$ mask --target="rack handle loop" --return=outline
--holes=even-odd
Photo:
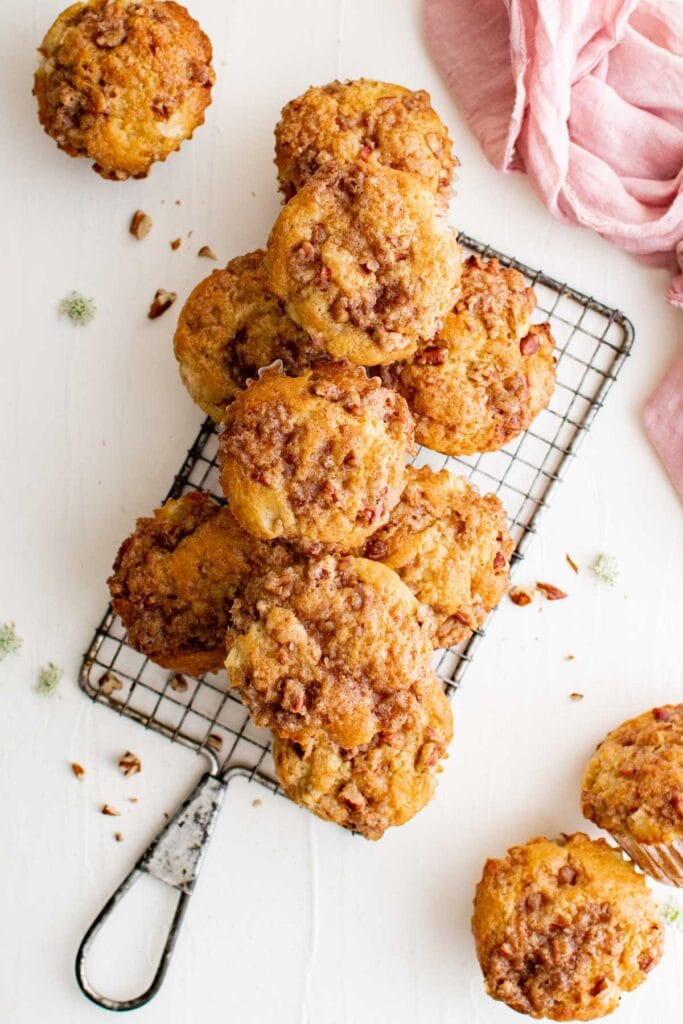
[[[228,780],[206,772],[172,818],[157,835],[90,925],[79,947],[75,962],[76,981],[84,995],[102,1008],[118,1012],[135,1009],[147,1003],[159,990],[166,974],[189,901],[193,891],[226,789]],[[110,998],[97,991],[90,983],[87,973],[87,961],[95,938],[113,912],[143,873],[151,875],[179,893],[174,913],[154,977],[146,990],[138,996],[124,1000]]]

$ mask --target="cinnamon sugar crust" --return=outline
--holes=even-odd
[[[510,849],[504,858],[487,861],[476,891],[472,924],[479,961],[489,994],[522,1014],[559,1021],[589,1021],[610,1013],[618,1006],[622,993],[638,987],[662,956],[664,930],[661,914],[648,889],[644,878],[620,853],[604,842],[579,833],[556,841],[540,838]]]
[[[215,270],[194,288],[181,311],[174,339],[174,348],[182,380],[194,401],[216,422],[222,422],[227,406],[248,381],[256,377],[261,369],[280,359],[285,373],[294,374],[308,367],[313,359],[321,356],[321,350],[315,348],[309,336],[289,318],[282,302],[269,291],[265,263],[265,250],[258,250],[231,260],[224,269]]]
[[[445,470],[436,473],[426,466],[419,469],[409,466],[406,471],[406,484],[400,500],[393,510],[388,523],[367,540],[364,550],[365,557],[376,558],[396,571],[420,601],[428,605],[433,613],[435,646],[442,647],[455,645],[483,626],[488,614],[499,602],[508,587],[510,559],[514,545],[508,531],[504,508],[496,495],[481,496],[473,485]]]
[[[395,731],[379,733],[366,745],[349,749],[341,747],[322,731],[312,732],[300,742],[275,737],[273,751],[277,777],[286,795],[318,816],[376,840],[382,837],[387,828],[404,824],[426,805],[435,793],[438,774],[453,732],[452,712],[439,680],[432,674],[424,689],[422,697],[405,720]]]
[[[287,377],[275,368],[266,371],[238,395],[227,411],[219,451],[222,485],[236,519],[255,536],[264,539],[282,537],[300,545],[327,544],[350,550],[362,543],[376,527],[386,522],[403,489],[406,453],[412,448],[412,421],[403,399],[363,371],[346,363],[328,362],[307,370],[297,377]]]
[[[34,93],[38,100],[40,122],[47,133],[69,156],[84,156],[94,161],[92,168],[103,177],[114,180],[145,177],[155,161],[163,160],[202,124],[215,78],[210,41],[184,7],[170,0],[90,0],[71,5],[58,16],[39,48],[41,58],[34,82]]]
[[[378,563],[361,558],[324,556],[252,580],[232,606],[226,665],[229,680],[248,707],[257,725],[270,728],[280,736],[300,742],[314,730],[323,730],[331,741],[348,749],[371,742],[376,734],[400,729],[419,700],[428,672],[432,650],[422,610],[412,593],[392,570]]]
[[[169,500],[150,517],[138,519],[134,533],[121,544],[109,583],[113,607],[127,629],[129,644],[163,667],[196,675],[222,668],[225,657],[225,637],[231,603],[252,573],[260,571],[286,557],[283,548],[268,548],[243,531],[227,508],[222,507],[205,492],[191,492],[176,500]]]
[[[287,201],[321,169],[332,163],[341,164],[361,159],[370,164],[377,163],[416,175],[426,187],[445,198],[450,194],[453,172],[458,163],[446,128],[431,106],[430,94],[423,90],[413,91],[398,85],[364,79],[344,82],[336,81],[321,87],[312,87],[284,107],[275,130],[275,158],[281,190]]]
[[[549,324],[530,324],[536,297],[517,270],[502,267],[497,260],[472,256],[465,262],[461,281],[462,294],[435,337],[420,347],[408,362],[400,362],[384,370],[384,382],[397,388],[406,399],[416,422],[416,438],[421,444],[448,455],[466,455],[499,449],[528,427],[541,410],[548,405],[555,387],[554,345]]]
[[[458,296],[461,254],[455,234],[446,221],[445,208],[415,176],[378,165],[354,164],[332,165],[316,174],[290,201],[279,216],[268,240],[268,254],[271,290],[283,300],[290,316],[332,355],[362,365],[382,364],[410,357],[420,340],[432,338]]]

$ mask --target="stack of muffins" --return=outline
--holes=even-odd
[[[285,792],[316,813],[372,838],[405,821],[429,801],[452,731],[451,710],[430,664],[435,647],[455,645],[480,628],[507,588],[512,545],[501,502],[449,473],[406,465],[418,441],[448,455],[495,450],[520,432],[551,398],[555,377],[549,325],[531,325],[535,297],[518,273],[477,257],[466,260],[445,215],[455,161],[448,134],[424,93],[364,80],[312,89],[286,106],[276,130],[276,161],[285,202],[265,249],[236,258],[195,287],[180,315],[174,343],[182,379],[195,401],[221,426],[219,460],[225,507],[205,493],[188,494],[141,520],[119,552],[110,582],[113,606],[127,627],[129,642],[161,666],[194,674],[227,668],[228,678],[258,724],[273,730],[276,772]]]
[[[228,678],[258,723],[273,730],[276,772],[286,793],[316,814],[374,839],[411,817],[430,800],[452,732],[452,713],[430,664],[434,647],[458,644],[482,624],[507,587],[512,544],[498,498],[480,495],[462,478],[405,465],[416,441],[448,456],[494,451],[525,429],[550,400],[555,380],[549,325],[530,323],[536,299],[519,274],[490,260],[463,257],[444,216],[456,161],[449,137],[425,93],[364,79],[312,89],[286,106],[276,130],[276,163],[285,204],[265,249],[238,257],[195,287],[181,314],[174,342],[182,378],[194,400],[221,427],[219,464],[226,504],[201,491],[187,494],[144,517],[120,548],[109,583],[114,608],[127,628],[129,643],[163,668],[196,675],[227,668]],[[641,983],[663,953],[663,921],[641,875],[613,846],[580,834],[533,840],[486,864],[475,898],[473,933],[488,993],[519,1012],[555,1020],[592,1020],[614,1010],[622,994]],[[186,10],[172,0],[87,0],[63,11],[44,39],[34,85],[42,126],[71,156],[87,156],[105,179],[143,177],[201,125],[214,81],[210,42]],[[658,880],[683,888],[683,704],[655,708],[615,729],[599,747],[584,773],[583,814],[608,832],[641,869]]]

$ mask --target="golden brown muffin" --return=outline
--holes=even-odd
[[[232,259],[224,269],[216,270],[195,287],[182,309],[175,334],[174,347],[182,380],[195,402],[216,422],[222,422],[227,405],[259,370],[280,358],[287,373],[295,373],[309,365],[312,358],[320,355],[305,332],[288,317],[281,302],[268,289],[264,249]]]
[[[70,156],[85,156],[94,161],[93,167],[102,177],[114,180],[145,177],[154,161],[163,160],[193,134],[194,129],[203,122],[215,76],[211,65],[212,51],[210,41],[184,7],[170,0],[90,0],[69,6],[52,25],[40,47],[41,63],[35,75],[34,92],[38,100],[40,122],[45,130]]]
[[[227,640],[228,655],[226,663],[229,681],[248,706],[257,725],[273,729],[278,735],[302,742],[313,730],[324,730],[332,741],[348,749],[370,742],[377,733],[396,731],[406,721],[425,686],[432,650],[418,601],[395,573],[379,563],[360,558],[327,556],[252,579],[233,606]]]
[[[287,796],[320,817],[362,834],[368,839],[379,840],[387,828],[405,823],[427,804],[435,792],[440,759],[444,757],[453,732],[452,713],[439,679],[431,673],[421,700],[400,727],[393,732],[377,734],[368,745],[347,749],[341,747],[322,731],[312,732],[300,743],[275,737],[273,747],[276,774]]]
[[[642,869],[660,881],[683,887],[683,704],[658,707],[620,725],[599,744],[585,771],[582,790],[582,808],[584,815],[600,827],[608,830]]]
[[[116,557],[109,583],[113,607],[127,629],[129,644],[163,667],[196,675],[222,668],[225,657],[225,633],[228,625],[230,605],[251,574],[283,554],[281,549],[269,550],[241,529],[227,508],[220,507],[206,492],[191,492],[176,500],[169,500],[149,518],[139,518],[134,533],[123,542]]]
[[[275,130],[275,158],[281,190],[287,201],[321,168],[331,162],[339,164],[365,159],[370,165],[375,162],[417,175],[425,186],[445,197],[449,195],[453,171],[459,162],[452,154],[452,144],[446,128],[432,108],[429,94],[425,90],[414,91],[392,84],[361,79],[356,81],[334,82],[322,87],[312,87],[284,107]]]
[[[539,838],[509,850],[505,858],[487,861],[475,894],[472,928],[488,994],[519,1012],[556,1021],[593,1020],[614,1011],[622,993],[638,987],[662,955],[664,930],[660,912],[651,896],[644,879],[622,855],[603,840],[593,841],[581,832],[555,841]]]
[[[435,338],[422,346],[410,361],[387,368],[383,378],[403,393],[416,420],[416,437],[421,444],[448,455],[463,455],[497,450],[528,427],[539,412],[549,404],[555,385],[553,341],[548,324],[530,325],[529,319],[535,305],[535,296],[518,271],[504,268],[495,260],[471,256],[465,263],[461,280],[462,295]]]
[[[488,614],[498,603],[508,587],[509,563],[514,545],[508,532],[504,508],[493,493],[483,497],[467,481],[444,470],[436,473],[427,467],[417,469],[409,465],[406,471],[406,485],[398,505],[393,509],[389,522],[367,541],[364,551],[366,557],[379,560],[397,572],[419,600],[433,610],[436,646],[445,647],[459,643],[483,625]]]
[[[227,410],[220,446],[221,483],[236,519],[257,538],[268,539],[282,537],[306,546],[313,544],[342,545],[346,551],[362,543],[378,525],[385,523],[403,488],[406,453],[412,445],[412,422],[404,401],[375,378],[368,378],[364,370],[345,363],[328,362],[317,366],[296,377],[285,377],[276,367],[266,371],[237,396]]]
[[[432,193],[415,176],[378,165],[371,167],[349,164],[321,170],[284,206],[267,242],[271,288],[285,303],[289,315],[334,357],[347,358],[357,364],[382,364],[409,357],[421,338],[431,338],[458,296],[461,254],[454,231],[446,224],[445,211]]]

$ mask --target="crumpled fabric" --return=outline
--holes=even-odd
[[[650,439],[659,454],[680,497],[683,502],[683,352],[681,352],[667,372],[663,380],[647,401],[644,411],[644,422]]]
[[[666,298],[683,309],[683,0],[425,0],[426,36],[431,52],[490,163],[501,171],[524,170],[545,205],[559,220],[582,224],[630,252],[661,266],[670,265],[676,272]]]

